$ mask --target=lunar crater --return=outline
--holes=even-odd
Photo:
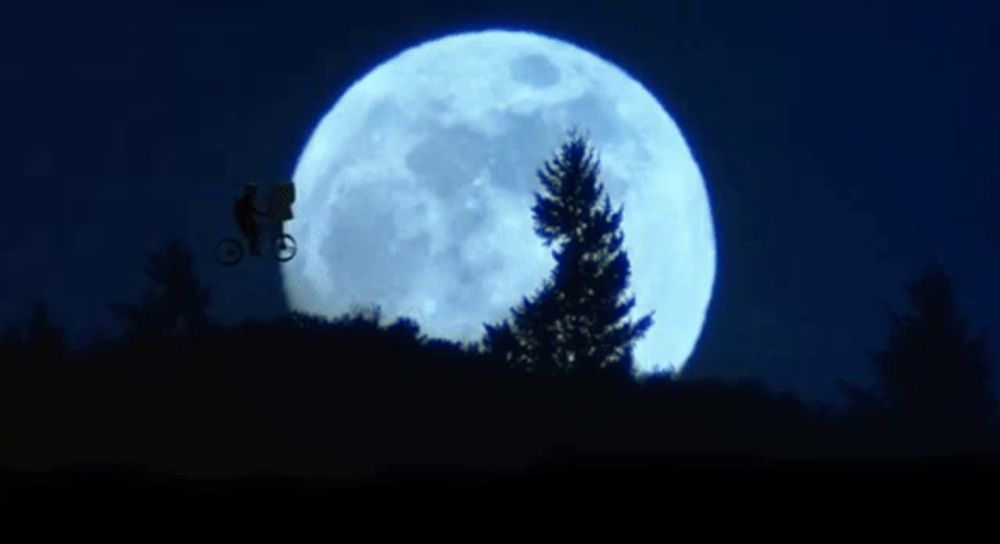
[[[541,54],[529,54],[515,58],[510,64],[510,74],[515,81],[539,89],[554,87],[560,82],[561,78],[559,69],[545,56]]]

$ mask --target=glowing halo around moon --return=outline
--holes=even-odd
[[[587,133],[601,160],[601,178],[615,206],[624,203],[624,246],[632,263],[630,288],[637,300],[633,318],[654,310],[654,325],[634,349],[639,371],[681,367],[692,353],[703,326],[716,272],[716,250],[711,212],[702,176],[678,127],[650,93],[616,66],[569,43],[527,32],[489,31],[452,35],[415,46],[384,62],[352,85],[318,124],[300,157],[292,178],[298,190],[294,218],[286,228],[299,242],[297,258],[282,265],[285,290],[292,310],[333,317],[359,307],[381,306],[383,318],[413,317],[427,336],[474,342],[482,338],[484,324],[502,320],[523,296],[533,294],[556,263],[534,232],[531,210],[539,184],[535,171],[553,154],[574,125]]]

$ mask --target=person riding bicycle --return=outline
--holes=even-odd
[[[255,183],[246,183],[244,196],[236,200],[234,206],[234,215],[237,225],[248,241],[251,255],[257,256],[261,255],[259,244],[260,230],[260,224],[256,221],[255,217],[269,217],[268,210],[258,210],[256,207],[256,196],[259,185]]]

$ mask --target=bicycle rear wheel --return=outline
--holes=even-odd
[[[232,266],[236,264],[242,259],[244,251],[241,243],[237,240],[233,238],[224,238],[216,245],[216,257],[219,262],[226,266]]]
[[[276,258],[281,262],[286,262],[292,259],[295,255],[297,251],[297,242],[289,233],[276,237],[274,251]]]

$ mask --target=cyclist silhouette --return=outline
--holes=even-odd
[[[236,200],[234,206],[234,215],[237,225],[248,241],[251,255],[257,256],[261,255],[259,244],[260,234],[260,225],[256,220],[257,217],[265,218],[269,215],[267,210],[258,210],[256,207],[256,197],[259,186],[255,183],[246,183],[244,196]]]

